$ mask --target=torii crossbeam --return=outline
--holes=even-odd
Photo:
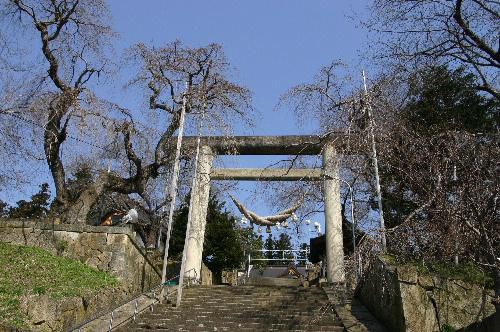
[[[202,137],[200,155],[198,161],[196,188],[192,188],[193,201],[191,206],[192,214],[190,230],[188,238],[185,271],[194,270],[200,277],[205,228],[210,186],[210,180],[255,180],[278,181],[323,181],[325,213],[325,222],[327,274],[328,281],[332,283],[341,283],[345,281],[342,228],[339,175],[340,159],[335,150],[345,145],[346,139],[345,134],[333,134],[325,136],[238,136],[230,138],[218,136],[214,137]],[[214,155],[321,155],[323,159],[323,166],[321,170],[310,169],[212,169],[212,163]],[[184,137],[184,150],[186,154],[196,146],[197,137]]]

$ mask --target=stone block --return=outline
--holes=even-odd
[[[114,252],[115,251],[124,251],[128,250],[132,251],[136,248],[131,248],[134,247],[130,242],[130,240],[127,235],[123,234],[113,234],[107,233],[106,236],[106,245],[108,249],[109,250]]]
[[[201,284],[205,286],[208,286],[212,285],[213,280],[213,276],[212,273],[208,267],[203,263],[202,262],[201,271]]]
[[[416,284],[418,280],[418,274],[417,270],[413,267],[408,265],[404,265],[402,266],[398,266],[396,269],[396,273],[399,281],[412,284]]]
[[[29,317],[28,323],[30,327],[30,331],[66,331],[74,327],[76,322],[83,321],[91,317],[97,313],[105,311],[111,306],[116,305],[125,299],[129,295],[121,289],[105,289],[98,293],[90,294],[79,297],[72,297],[61,299],[54,299],[46,295],[35,295],[23,296],[20,301],[22,311]]]
[[[418,278],[418,282],[419,286],[425,289],[430,291],[434,289],[435,287],[434,278],[431,276],[423,275],[419,275]]]

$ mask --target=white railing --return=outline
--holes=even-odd
[[[308,257],[310,251],[309,249],[293,250],[272,250],[262,249],[264,250],[252,251],[255,252],[261,252],[265,255],[267,253],[281,253],[281,257],[273,258],[252,258],[250,252],[248,255],[248,262],[251,263],[251,261],[280,261],[301,262],[305,262],[305,263],[309,262]],[[299,254],[303,254],[306,258],[299,258]],[[293,257],[287,257],[290,253]]]

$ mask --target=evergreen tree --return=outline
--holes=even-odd
[[[462,67],[455,70],[450,70],[445,66],[435,66],[415,73],[410,81],[409,102],[403,110],[403,115],[415,130],[427,135],[446,130],[464,130],[470,132],[494,132],[499,124],[498,101],[492,98],[487,98],[479,93],[475,88],[477,84],[475,77],[471,74],[466,74]]]
[[[345,202],[342,206],[342,225],[343,243],[344,255],[348,255],[352,254],[354,248],[353,241],[353,236],[352,232],[354,226],[352,222],[346,218],[345,213]],[[365,233],[358,228],[360,227],[355,227],[355,239],[357,245]],[[373,208],[375,209],[376,207],[374,204]]]
[[[306,252],[301,252],[303,251],[299,252],[299,253],[297,258],[300,259],[299,264],[304,264],[307,262],[304,260],[309,260],[309,258]],[[305,243],[302,243],[300,246],[300,250],[307,250],[310,248],[309,244]]]
[[[267,250],[269,250],[264,253],[264,257],[267,259],[274,259],[276,258],[276,254],[272,251],[270,251],[275,249],[275,241],[271,232],[269,234],[265,242],[264,243],[264,249]],[[278,262],[274,261],[268,261],[267,264],[270,265],[274,265]]]
[[[257,235],[251,228],[247,228],[243,227],[244,228],[237,228],[237,232],[239,239],[239,241],[242,245],[244,251],[244,255],[245,263],[246,265],[248,258],[249,253],[253,259],[260,259],[265,258],[261,251],[264,245],[262,235]],[[262,261],[256,261],[251,263],[255,266],[263,266]]]
[[[223,202],[219,202],[216,196],[211,195],[208,206],[203,255],[203,261],[211,271],[215,274],[216,278],[220,278],[222,270],[243,267],[247,261],[248,253],[257,251],[262,249],[262,237],[256,235],[251,229],[238,227],[236,219],[226,210]],[[189,209],[189,204],[190,198],[189,194],[174,215],[174,220],[170,243],[169,255],[174,260],[180,261],[183,253]],[[262,256],[253,254],[254,259]]]
[[[280,258],[291,259],[295,256],[290,252],[292,249],[291,238],[288,234],[284,233],[281,233],[278,238],[275,242],[275,250],[281,250],[276,254],[277,258]],[[282,260],[284,261],[278,261],[278,264],[283,265],[287,265],[292,261],[288,261]],[[284,251],[289,251],[287,252],[282,252]]]
[[[401,125],[405,127],[414,135],[423,141],[430,142],[434,136],[448,132],[459,131],[474,133],[494,133],[498,131],[499,123],[498,101],[493,98],[487,98],[476,90],[477,81],[474,76],[466,73],[462,68],[451,70],[444,66],[436,66],[416,72],[410,80],[408,102],[401,111]],[[397,167],[387,166],[397,164],[397,160],[386,163],[382,162],[380,166],[384,204],[384,217],[388,228],[401,224],[406,217],[419,206],[415,200],[418,195],[410,182],[404,179],[405,174],[398,171]],[[408,160],[417,160],[414,149],[419,150],[418,146],[414,146],[407,132],[402,131],[401,133],[396,132],[392,149],[398,149],[394,156],[398,160],[405,160],[403,167],[408,164]],[[375,200],[372,207],[376,208]]]
[[[190,195],[187,195],[184,202],[180,205],[179,209],[175,213],[173,219],[173,223],[170,242],[169,251],[169,256],[174,260],[179,261],[182,259],[182,255],[184,247],[187,224],[188,219],[189,207]]]
[[[47,183],[43,183],[40,187],[39,192],[31,196],[31,200],[29,201],[21,200],[16,203],[17,205],[16,207],[12,207],[9,211],[9,217],[14,218],[45,218],[49,212],[50,200],[51,194],[50,196],[49,186]]]
[[[222,270],[242,267],[245,261],[243,245],[240,241],[236,226],[236,220],[229,212],[225,210],[223,202],[219,202],[215,196],[211,196],[208,206],[207,217],[207,222],[203,255],[203,260],[210,270],[215,274],[217,278],[221,275]]]

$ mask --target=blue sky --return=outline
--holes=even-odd
[[[213,1],[169,1],[153,0],[143,1],[121,0],[111,0],[109,3],[114,22],[113,27],[119,34],[118,49],[127,47],[140,41],[160,46],[177,39],[192,47],[203,46],[213,42],[223,45],[226,55],[236,71],[236,79],[251,89],[254,97],[254,104],[261,117],[253,132],[258,135],[271,135],[309,133],[313,128],[297,128],[294,118],[285,109],[278,113],[273,110],[281,94],[294,85],[311,80],[320,67],[336,59],[340,59],[350,64],[357,65],[359,54],[365,40],[364,30],[355,28],[356,23],[348,17],[354,14],[364,13],[366,1],[304,1],[290,0],[286,1],[268,0],[238,1],[221,0]],[[114,96],[117,100],[134,106],[133,97]]]

